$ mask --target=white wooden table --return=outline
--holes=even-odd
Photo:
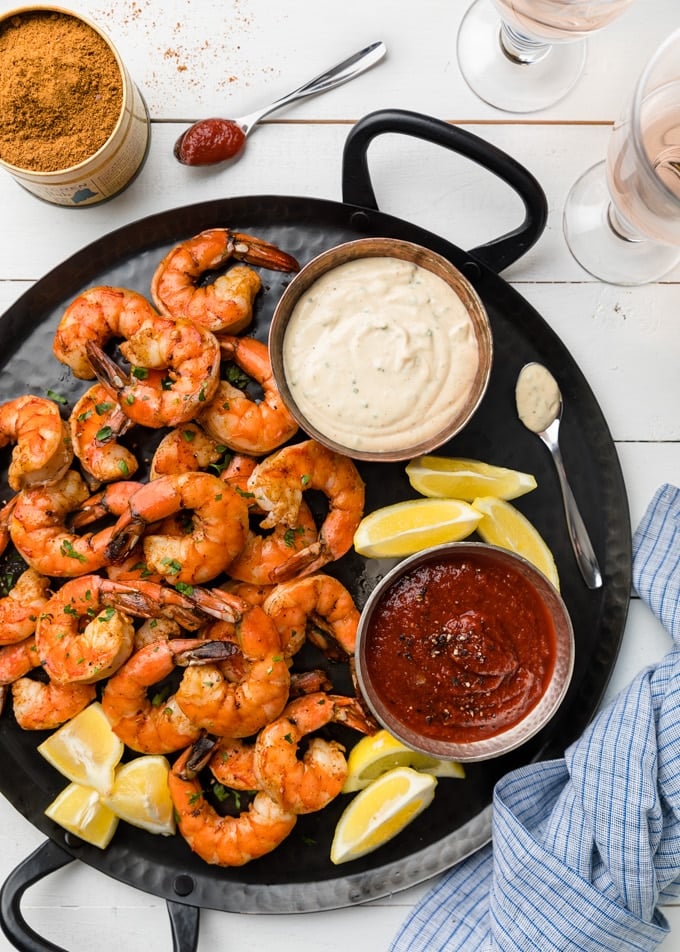
[[[628,290],[594,282],[571,258],[562,235],[561,212],[568,188],[581,172],[604,156],[609,130],[650,52],[680,21],[678,0],[637,0],[618,22],[590,40],[587,69],[577,88],[559,104],[541,114],[507,116],[484,105],[468,90],[456,66],[455,35],[468,0],[385,0],[274,4],[267,0],[157,0],[80,0],[75,10],[92,18],[110,34],[147,102],[153,124],[149,160],[133,185],[112,202],[76,211],[47,205],[25,192],[7,175],[0,176],[0,311],[4,311],[33,282],[90,241],[140,217],[180,205],[222,197],[259,194],[307,195],[341,201],[340,177],[342,145],[353,122],[374,109],[392,107],[416,110],[459,123],[513,155],[539,179],[549,199],[549,225],[536,246],[504,274],[557,331],[583,369],[605,413],[622,462],[634,527],[658,484],[680,479],[680,334],[680,268],[655,285]],[[398,150],[382,138],[371,147],[370,162],[380,208],[445,236],[462,247],[472,247],[516,225],[520,214],[515,196],[476,166],[420,142],[400,137]],[[112,880],[76,862],[28,890],[22,909],[36,931],[68,950],[169,950],[170,930],[164,902]],[[428,889],[427,883],[364,906],[306,915],[256,916],[202,912],[199,951],[238,949],[243,952],[274,948],[279,952],[385,949],[407,911]],[[296,106],[260,127],[249,141],[245,157],[230,168],[190,169],[177,164],[171,148],[185,121],[212,115],[239,116],[273,100],[375,38],[385,40],[389,57],[375,69],[344,87]],[[669,638],[642,604],[633,598],[621,652],[606,697],[667,650]],[[0,797],[0,881],[45,838]],[[680,951],[680,906],[665,909],[673,928],[663,949]],[[0,934],[0,949],[11,948]],[[2,0],[2,11],[16,4]]]

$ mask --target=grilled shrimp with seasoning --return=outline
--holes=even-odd
[[[213,754],[208,746],[203,752],[203,759],[194,757],[192,767],[186,766],[193,753],[191,747],[182,753],[173,766],[168,779],[168,783],[180,833],[193,851],[207,863],[228,867],[243,865],[272,851],[289,835],[297,821],[297,816],[283,808],[265,792],[259,790],[247,809],[238,816],[221,816],[205,797],[198,775],[203,765]]]
[[[250,527],[244,546],[229,565],[228,570],[230,579],[257,586],[272,585],[271,574],[294,554],[317,540],[317,525],[307,504],[302,499],[295,526],[290,527],[280,523],[272,531],[262,533]],[[258,511],[257,505],[252,495],[247,489],[248,479],[258,464],[254,458],[237,453],[220,475],[223,480],[242,494],[247,501],[251,513]]]
[[[52,596],[44,607],[36,627],[36,644],[40,660],[51,679],[60,683],[82,682],[91,683],[103,679],[116,670],[130,654],[133,646],[134,630],[130,617],[117,607],[118,585],[99,576],[84,575],[66,583]]]
[[[34,633],[40,612],[49,599],[49,579],[29,567],[19,577],[6,596],[0,600],[0,645],[8,645],[23,641]]]
[[[225,570],[244,545],[248,529],[248,507],[245,500],[218,477],[210,473],[193,472],[159,477],[144,485],[129,498],[127,508],[114,527],[106,549],[107,558],[114,563],[123,558],[142,540],[144,559],[150,570],[173,581],[188,584],[201,584],[214,578]],[[154,532],[147,532],[150,525],[161,522]],[[176,518],[177,514],[183,519],[180,523]]]
[[[74,717],[96,698],[96,690],[94,685],[80,682],[62,684],[51,681],[45,682],[27,677],[21,677],[12,683],[11,688],[14,716],[20,727],[25,730],[52,730]]]
[[[246,606],[241,600],[220,591],[194,589],[189,597],[166,585],[142,581],[126,584],[97,575],[89,575],[68,581],[50,599],[43,609],[36,628],[36,643],[40,659],[51,679],[61,682],[92,682],[102,680],[115,672],[131,654],[134,646],[134,629],[129,617],[152,618],[163,617],[176,621],[184,627],[195,630],[203,626],[209,617],[218,617],[232,621],[240,617],[241,608]]]
[[[205,735],[205,743],[197,742],[187,763],[188,768],[193,769],[196,763],[204,762],[205,754],[209,748],[212,753],[206,765],[217,782],[230,789],[240,791],[253,791],[260,788],[254,765],[254,741],[230,738],[220,738],[215,745],[215,738]]]
[[[28,677],[31,671],[41,666],[35,636],[31,635],[22,641],[0,648],[0,712],[11,693],[15,718],[20,727],[25,730],[45,730],[54,729],[77,714],[95,698],[95,685],[78,683],[60,684],[50,681],[46,682]]]
[[[265,599],[263,607],[274,621],[282,637],[284,652],[289,656],[295,655],[307,638],[334,660],[346,660],[354,653],[359,614],[351,594],[340,581],[329,575],[318,573],[278,584]]]
[[[206,470],[220,462],[224,455],[226,448],[204,432],[202,428],[195,423],[190,422],[170,430],[159,443],[152,458],[150,470],[150,480],[163,476]]]
[[[34,634],[16,643],[0,647],[0,687],[5,688],[19,678],[24,676],[40,663],[39,655]]]
[[[224,642],[211,642],[200,639],[173,638],[150,643],[135,652],[107,682],[102,695],[102,706],[114,732],[128,747],[142,753],[153,754],[170,753],[196,742],[203,732],[184,713],[178,704],[174,694],[152,700],[147,690],[169,676],[176,667],[207,664],[229,656],[233,647]],[[202,654],[195,653],[198,648],[202,648]]]
[[[177,703],[194,724],[216,735],[236,738],[249,737],[280,714],[289,698],[290,672],[282,651],[280,638],[274,623],[259,606],[249,606],[235,626],[212,626],[206,633],[207,638],[217,637],[233,642],[235,649],[233,656],[224,664],[187,668],[176,693]],[[201,649],[197,648],[196,652],[200,657]],[[221,630],[215,635],[215,627]]]
[[[74,453],[84,471],[96,481],[101,483],[130,478],[137,470],[139,465],[135,455],[118,441],[134,424],[123,412],[118,403],[104,386],[98,383],[87,390],[75,405],[69,419],[69,425]]]
[[[10,527],[12,515],[19,496],[13,496],[9,501],[0,508],[0,555],[4,552],[10,541]]]
[[[14,443],[8,471],[9,486],[16,491],[33,486],[44,486],[59,480],[69,468],[74,457],[68,426],[61,418],[58,405],[52,400],[32,395],[24,395],[0,405],[0,448]]]
[[[99,286],[84,291],[65,310],[54,337],[53,350],[57,359],[70,367],[76,377],[87,380],[97,377],[132,421],[151,428],[171,426],[191,420],[214,394],[219,379],[220,351],[216,338],[208,331],[188,321],[176,321],[158,313],[142,294],[123,288]],[[102,349],[112,339],[120,340],[120,351],[131,366],[130,372],[124,372]]]
[[[150,322],[134,337],[120,345],[120,350],[132,366],[127,373],[95,343],[87,342],[86,351],[98,379],[118,402],[122,410],[133,422],[152,429],[178,425],[194,419],[204,404],[213,398],[219,379],[219,348],[215,339],[207,332],[188,322],[176,322],[158,318],[156,323]],[[164,320],[166,327],[158,326]]]
[[[226,380],[220,380],[212,399],[200,413],[198,420],[208,433],[217,440],[236,452],[263,456],[282,445],[294,436],[298,430],[297,423],[284,403],[274,379],[267,345],[256,339],[230,336],[219,338],[222,357],[232,361],[262,388],[262,399],[258,401],[252,399],[243,391]]]
[[[363,710],[356,699],[340,695],[331,695],[320,692],[303,696],[290,702],[280,716],[261,730],[255,743],[254,762],[255,772],[262,788],[286,810],[298,814],[319,811],[340,793],[346,779],[348,770],[343,746],[335,740],[328,741],[320,737],[312,737],[302,757],[298,757],[298,747],[306,736],[333,722],[343,723],[365,734],[374,733],[374,727],[365,717]]]
[[[261,288],[261,281],[256,271],[243,265],[235,266],[211,283],[199,287],[199,281],[204,273],[222,268],[232,260],[238,260],[273,270],[291,272],[299,270],[299,264],[295,259],[272,244],[255,237],[225,228],[212,228],[176,245],[163,257],[152,278],[151,292],[154,302],[161,313],[197,322],[216,333],[237,333],[245,328],[252,319],[254,301]]]
[[[80,508],[90,497],[90,490],[78,472],[70,469],[58,482],[50,486],[25,490],[18,496],[10,520],[10,536],[18,552],[31,567],[45,576],[58,577],[74,577],[98,571],[110,561],[106,549],[114,526],[79,534],[67,525],[68,516]],[[127,481],[113,484],[109,490],[110,497],[116,496],[119,503],[134,491],[140,484]]]
[[[264,459],[254,470],[248,481],[248,488],[261,508],[268,514],[261,524],[264,529],[282,523],[287,526],[296,526],[302,495],[307,490],[319,490],[327,496],[329,506],[328,513],[320,528],[317,540],[293,555],[271,573],[271,580],[276,582],[316,572],[331,561],[339,558],[351,548],[355,531],[363,514],[365,499],[365,487],[353,461],[330,450],[313,440],[309,440],[279,449]]]

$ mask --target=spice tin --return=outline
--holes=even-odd
[[[72,17],[87,25],[101,37],[113,54],[122,79],[122,104],[120,114],[108,139],[90,156],[78,164],[56,171],[36,171],[22,168],[0,159],[0,167],[8,171],[18,183],[35,195],[51,203],[63,206],[77,207],[96,204],[111,198],[127,187],[137,175],[144,163],[148,150],[150,135],[150,123],[145,103],[113,44],[100,28],[87,18],[62,7],[39,5],[14,9],[0,17],[0,32],[5,21],[21,15],[46,12]]]

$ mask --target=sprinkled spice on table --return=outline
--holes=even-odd
[[[123,80],[113,51],[103,38],[85,22],[67,14],[40,11],[11,16],[0,24],[0,158],[15,167],[40,172],[64,170],[85,161],[101,148],[109,138],[121,113],[123,102]]]

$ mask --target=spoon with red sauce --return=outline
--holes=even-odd
[[[356,77],[380,61],[387,51],[384,42],[377,41],[364,48],[280,99],[248,115],[235,119],[209,118],[200,120],[192,125],[179,137],[174,147],[174,155],[182,164],[196,166],[216,164],[236,157],[244,148],[247,136],[264,117],[298,100],[330,90]]]

